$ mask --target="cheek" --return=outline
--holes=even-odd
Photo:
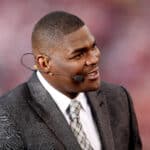
[[[85,63],[83,59],[81,60],[71,60],[67,59],[63,56],[60,55],[62,54],[58,54],[57,56],[55,55],[52,60],[52,70],[55,72],[63,72],[63,74],[70,74],[75,75],[73,74],[78,74],[82,73],[83,69]]]
[[[80,74],[83,70],[84,63],[80,61],[70,62],[72,61],[59,61],[59,63],[58,61],[56,65],[55,63],[55,68],[56,66],[58,72],[59,71],[66,73],[65,74],[71,73],[70,74],[74,75],[75,74]]]

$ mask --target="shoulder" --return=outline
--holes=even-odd
[[[27,93],[28,93],[27,85],[28,84],[24,83],[17,86],[17,87],[4,94],[4,95],[0,97],[0,105],[9,105],[11,103],[16,102],[21,98],[23,98],[26,94]]]
[[[6,149],[9,147],[13,147],[13,149],[18,150],[23,149],[23,143],[20,131],[16,124],[16,117],[18,113],[19,115],[21,111],[20,105],[22,102],[21,103],[21,98],[25,90],[25,85],[23,84],[10,91],[4,95],[0,98],[0,149]],[[20,111],[18,111],[19,109]]]
[[[121,85],[117,85],[115,84],[109,83],[102,81],[101,86],[99,90],[99,95],[101,92],[101,95],[104,95],[108,105],[110,106],[114,106],[114,104],[117,108],[117,106],[124,107],[128,107],[130,102],[132,101],[129,93],[126,88]]]
[[[128,94],[128,92],[126,88],[121,85],[114,84],[103,81],[102,81],[99,91],[100,92],[101,92],[107,95],[113,95],[111,96],[118,94],[116,95],[120,94],[123,94],[124,95]]]
[[[27,102],[26,100],[30,95],[28,88],[26,84],[27,83],[24,83],[18,86],[14,89],[8,92],[4,95],[1,97],[0,98],[0,107],[6,112],[10,119],[11,118],[13,119],[11,120],[19,121],[20,117],[21,119],[21,115],[28,107],[29,107]],[[24,111],[22,111],[23,109]]]

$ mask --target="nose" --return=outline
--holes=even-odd
[[[87,66],[91,65],[95,65],[99,63],[100,59],[100,50],[97,48],[94,49],[89,51],[88,55],[86,59],[86,64]]]

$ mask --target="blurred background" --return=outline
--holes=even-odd
[[[58,10],[64,10],[77,15],[85,21],[96,38],[97,44],[101,50],[102,55],[101,66],[103,80],[106,80],[112,83],[120,84],[124,86],[129,90],[131,95],[133,98],[134,105],[138,120],[139,127],[143,142],[144,150],[150,150],[150,119],[149,115],[150,111],[150,66],[150,40],[150,8],[149,10],[150,0],[81,0],[70,1],[68,0],[5,0],[0,0],[0,95],[13,88],[19,84],[27,80],[32,73],[32,72],[23,67],[20,63],[20,59],[23,54],[27,52],[31,52],[31,34],[34,24],[44,15],[51,11]],[[25,61],[26,61],[27,65],[31,65],[32,56],[28,56]]]

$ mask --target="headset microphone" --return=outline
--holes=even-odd
[[[24,57],[27,55],[32,55],[33,57],[33,54],[31,53],[27,53],[23,54],[20,60],[21,64],[26,68],[32,71],[38,70],[38,67],[36,65],[32,66],[34,67],[32,68],[28,66],[24,63]],[[74,75],[76,76],[72,76],[72,80],[76,83],[82,83],[84,80],[84,76],[82,75]],[[53,73],[50,75],[54,75],[58,76],[57,75],[61,76],[65,76],[68,77],[66,75],[56,74],[58,73]],[[39,70],[41,73],[42,71]]]
[[[26,68],[32,71],[38,70],[38,68],[35,64],[33,67],[34,68],[32,68],[28,66],[24,63],[24,59],[23,58],[27,55],[32,55],[33,57],[33,54],[31,53],[26,53],[24,54],[23,54],[20,60],[21,64]],[[76,76],[72,76],[72,80],[77,83],[80,83],[84,81],[84,76],[82,75],[74,75]],[[56,73],[52,73],[52,75],[56,75],[57,77],[57,75],[61,76],[65,76],[67,75],[56,74],[58,73],[54,74]],[[41,72],[40,69],[39,71]]]
[[[82,75],[76,75],[71,78],[77,83],[80,83],[84,81],[84,76]]]

